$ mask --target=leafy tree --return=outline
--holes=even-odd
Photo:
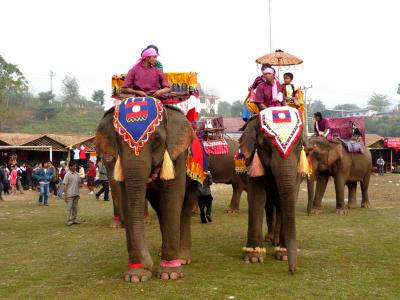
[[[231,104],[229,102],[225,101],[220,101],[218,104],[218,114],[222,116],[230,116],[231,114]]]
[[[70,104],[74,104],[78,103],[81,99],[79,93],[79,86],[76,78],[66,75],[62,82],[63,85],[61,89],[64,96],[64,100],[65,102]]]
[[[0,54],[0,130],[6,121],[13,117],[13,113],[9,107],[9,102],[12,95],[16,95],[25,93],[28,88],[28,83],[22,73],[19,69],[18,66],[10,63],[7,63]]]
[[[360,109],[360,107],[358,105],[354,104],[346,103],[348,104],[339,104],[332,108],[335,110],[345,110],[343,111],[351,110]]]
[[[387,107],[391,105],[391,101],[389,100],[387,95],[380,94],[376,93],[374,93],[368,102],[369,107],[379,112],[382,112]]]
[[[308,110],[309,114],[314,114],[316,112],[321,112],[327,109],[326,107],[321,100],[313,100],[308,107]]]
[[[234,102],[233,103],[231,106],[231,116],[236,117],[238,117],[242,115],[243,109],[243,102],[242,100],[238,100]]]
[[[92,95],[92,100],[102,106],[104,104],[104,100],[105,94],[103,90],[95,90]]]
[[[44,105],[48,105],[55,97],[55,95],[51,92],[53,91],[48,91],[46,92],[41,92],[38,94],[38,98],[40,102]]]

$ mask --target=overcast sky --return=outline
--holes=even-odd
[[[90,98],[94,89],[103,89],[109,96],[111,89],[111,75],[126,73],[137,60],[142,49],[149,44],[157,44],[165,71],[181,72],[196,71],[203,88],[218,90],[222,100],[232,101],[244,98],[248,87],[260,72],[255,62],[256,58],[269,52],[270,48],[268,0],[230,1],[204,0],[200,1],[180,0],[127,1],[37,0],[14,1],[1,1],[0,36],[0,54],[9,62],[17,65],[26,76],[34,93],[49,89],[49,69],[56,73],[53,86],[56,94],[60,93],[61,81],[66,74],[78,78],[81,93]],[[303,67],[293,69],[295,86],[313,86],[306,95],[313,100],[320,99],[329,107],[342,103],[353,103],[364,106],[373,92],[388,94],[395,104],[400,98],[396,93],[400,77],[400,53],[399,26],[400,0],[337,0],[333,1],[305,0],[272,0],[272,50],[280,49],[304,59]]]

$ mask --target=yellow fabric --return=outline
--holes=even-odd
[[[299,106],[293,103],[287,103],[288,106],[298,109],[301,117],[302,121],[304,121],[304,116],[303,118],[304,112],[304,96],[303,92],[301,88],[298,88],[296,91],[296,98],[299,104]]]
[[[312,174],[312,166],[306,156],[304,149],[304,147],[302,147],[298,164],[298,173],[303,174],[301,175],[306,176],[309,178]]]
[[[259,108],[258,107],[253,101],[252,96],[254,97],[254,92],[250,91],[247,96],[245,100],[246,106],[249,111],[249,112],[253,113],[257,113],[259,112]]]
[[[235,157],[235,173],[237,174],[241,174],[246,173],[246,166],[244,157],[243,159],[236,159]]]
[[[197,73],[189,72],[181,73],[183,72],[177,73],[170,72],[165,74],[168,81],[171,85],[176,83],[181,84],[186,84],[195,87],[197,86]]]

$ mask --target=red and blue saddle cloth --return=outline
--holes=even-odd
[[[247,172],[246,165],[245,157],[239,148],[234,157],[235,171],[236,174],[243,174]]]
[[[270,107],[263,110],[259,113],[259,117],[262,129],[272,140],[277,149],[283,154],[285,158],[289,155],[293,146],[301,135],[303,127],[303,123],[298,110],[288,106],[283,106],[281,107]]]
[[[132,150],[134,155],[138,156],[142,148],[159,125],[163,118],[163,105],[158,99],[151,97],[130,97],[123,100],[120,104],[116,106],[114,114],[114,129],[119,134]]]
[[[120,104],[116,106],[114,114],[114,129],[128,145],[131,148],[134,155],[138,156],[141,150],[152,134],[160,124],[163,118],[163,104],[158,99],[151,97],[131,97],[123,100]],[[208,171],[204,150],[199,140],[196,136],[188,150],[187,163],[187,175],[194,180],[203,183]]]

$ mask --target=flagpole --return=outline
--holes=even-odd
[[[271,14],[271,0],[269,0],[269,28],[270,44],[270,53],[272,53],[272,29]]]

